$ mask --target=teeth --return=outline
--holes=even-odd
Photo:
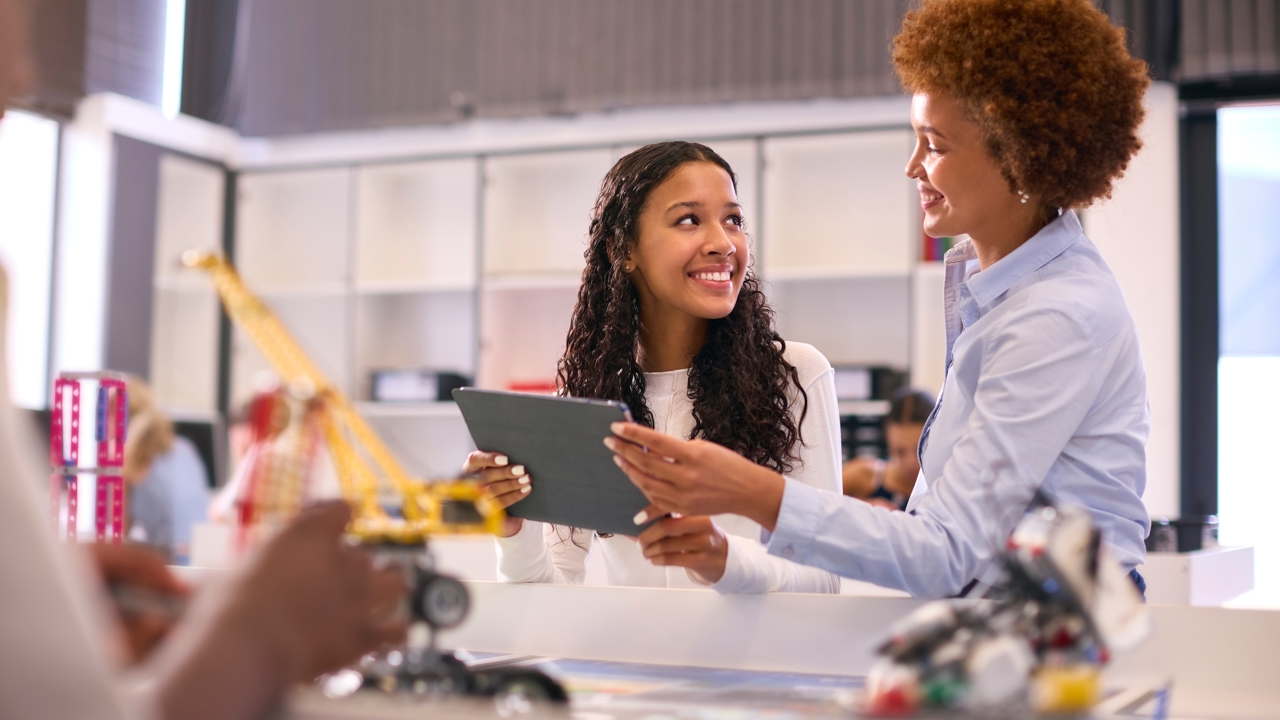
[[[694,278],[699,279],[716,282],[726,282],[730,280],[730,273],[726,272],[704,272],[702,273],[695,273]]]

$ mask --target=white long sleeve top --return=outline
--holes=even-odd
[[[637,540],[623,536],[602,537],[586,531],[576,530],[571,538],[569,529],[526,519],[517,535],[498,539],[498,577],[505,582],[583,584],[588,563],[595,557],[604,563],[609,585],[642,587],[711,588],[721,593],[807,592],[838,593],[839,578],[826,570],[804,566],[769,554],[761,541],[761,526],[745,517],[719,514],[712,519],[728,538],[728,554],[724,576],[710,586],[683,568],[655,566],[643,557]],[[807,397],[807,412],[801,424],[802,443],[797,464],[789,478],[812,488],[838,494],[840,485],[840,431],[832,368],[824,356],[809,344],[787,342],[784,357],[796,370]],[[695,424],[688,392],[688,370],[646,373],[646,402],[653,415],[656,431],[688,440]],[[792,414],[798,419],[801,412],[798,392],[792,392]]]

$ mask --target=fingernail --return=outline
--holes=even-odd
[[[530,479],[528,475],[523,475],[517,479],[519,485],[527,485],[530,483]]]
[[[636,525],[641,525],[645,523],[648,519],[648,514],[646,511],[642,510],[633,517],[633,523]]]
[[[622,434],[625,428],[625,424],[620,422],[615,422],[610,425],[610,430],[616,434]]]
[[[527,494],[531,491],[530,487],[526,485],[520,489],[521,494]]]
[[[525,469],[523,465],[513,465],[510,470],[513,475],[514,476],[518,477],[526,474]]]
[[[622,468],[623,466],[622,460],[619,456],[615,455],[614,457],[613,455],[613,460],[618,467]]]
[[[606,447],[612,451],[616,451],[616,442],[612,437],[607,437],[602,441]]]
[[[494,458],[495,465],[500,466],[506,466],[509,462],[508,456],[503,455],[499,455]]]

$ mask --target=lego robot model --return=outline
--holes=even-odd
[[[1057,507],[1039,500],[1016,525],[1001,556],[1005,574],[1002,599],[937,601],[924,606],[895,625],[880,651],[881,658],[868,677],[864,711],[870,716],[906,716],[943,709],[976,717],[1085,713],[1102,699],[1101,672],[1112,652],[1134,648],[1150,632],[1151,620],[1132,581],[1106,550],[1086,510],[1074,507]]]
[[[439,652],[434,644],[437,631],[459,626],[469,612],[469,593],[461,581],[437,572],[427,543],[431,535],[447,533],[493,533],[500,529],[506,513],[474,479],[426,481],[411,478],[345,395],[318,370],[267,306],[247,289],[233,267],[221,255],[190,250],[181,258],[187,267],[207,271],[230,319],[252,340],[281,379],[281,388],[259,395],[250,409],[259,452],[250,462],[248,485],[237,504],[242,533],[268,533],[296,513],[317,460],[326,453],[332,461],[344,499],[353,507],[353,518],[346,532],[352,542],[369,548],[383,565],[399,568],[411,590],[408,612],[414,621],[406,647],[366,657],[359,668],[329,678],[325,690],[366,688],[423,694],[458,693],[564,701],[564,689],[542,673],[475,672],[450,653]],[[384,509],[384,500],[394,497],[400,506],[396,516]]]
[[[128,421],[127,389],[124,375],[112,372],[62,372],[54,381],[50,430],[50,508],[55,524],[63,528],[67,541],[75,542],[78,536],[79,488],[81,475],[95,476],[95,537],[98,542],[121,543],[124,535],[125,499],[123,478],[124,450]],[[82,410],[82,395],[87,387],[96,387],[96,404],[93,416],[93,437],[96,444],[96,463],[81,466],[80,444],[85,426]]]

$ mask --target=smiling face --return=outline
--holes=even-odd
[[[648,325],[665,320],[714,320],[730,315],[736,303],[749,262],[749,249],[743,226],[742,213],[730,175],[713,162],[688,162],[678,168],[651,192],[639,217],[638,236],[630,255],[631,277],[640,298],[642,321]]]
[[[1034,202],[1022,203],[1020,197],[1011,190],[999,167],[990,156],[981,130],[966,114],[958,101],[946,94],[918,93],[913,96],[911,120],[916,136],[916,147],[906,168],[906,174],[917,181],[924,218],[924,229],[931,237],[949,237],[964,234],[979,236],[1012,218],[1031,214],[1036,206]]]

